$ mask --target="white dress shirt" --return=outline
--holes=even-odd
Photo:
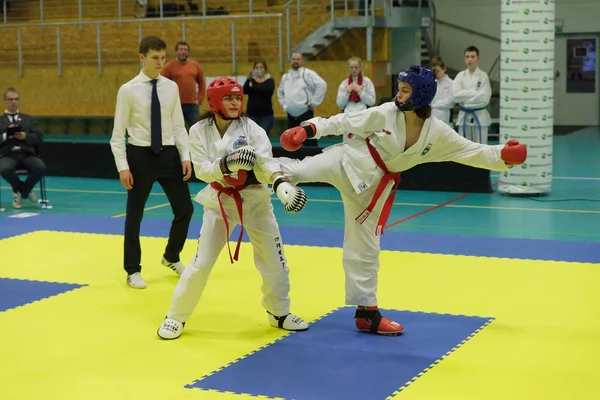
[[[127,131],[129,144],[142,147],[151,147],[151,109],[152,87],[151,79],[141,71],[139,75],[121,86],[118,92],[115,112],[113,133],[110,143],[118,171],[129,170],[126,153],[126,143],[125,135]],[[181,106],[178,87],[175,82],[159,75],[157,84],[157,88],[161,111],[162,145],[167,146],[176,145],[182,162],[190,160],[188,135],[185,126]]]

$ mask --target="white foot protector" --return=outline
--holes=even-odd
[[[174,319],[166,317],[156,334],[161,338],[166,340],[170,340],[177,339],[182,334],[183,328],[185,323],[183,323]]]
[[[305,331],[309,329],[309,325],[299,317],[291,313],[283,316],[278,317],[268,312],[269,323],[274,327],[290,331]]]

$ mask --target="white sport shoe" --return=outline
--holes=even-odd
[[[147,286],[146,282],[142,279],[141,273],[137,272],[127,276],[127,283],[130,287],[138,289],[145,289]]]
[[[17,209],[21,209],[22,207],[22,198],[21,194],[17,192],[13,192],[13,202],[12,204],[13,208]]]
[[[157,331],[157,335],[161,338],[166,340],[170,340],[177,339],[182,334],[183,328],[185,324],[172,318],[166,317],[162,324]]]
[[[169,262],[163,257],[161,261],[162,265],[172,270],[180,276],[183,272],[186,266],[180,261],[173,263]]]
[[[309,329],[309,325],[299,317],[291,313],[284,316],[279,317],[267,312],[268,314],[269,323],[274,327],[290,331],[304,331]]]
[[[38,197],[32,192],[31,191],[27,198],[32,202],[35,203],[39,202],[38,201]]]

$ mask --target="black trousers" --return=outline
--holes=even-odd
[[[20,193],[23,198],[27,198],[35,186],[40,180],[45,173],[46,169],[45,163],[38,157],[32,153],[21,151],[13,151],[1,157],[0,158],[0,174],[5,180],[11,184],[12,191],[16,193]],[[28,170],[28,176],[24,182],[19,179],[16,170],[22,168]]]
[[[288,119],[288,129],[299,126],[303,122],[314,117],[314,113],[312,109],[307,111],[299,116],[295,117],[287,113]],[[314,139],[309,139],[311,140],[307,140],[302,144],[305,146],[314,147],[318,147],[318,140]]]
[[[156,181],[161,185],[169,201],[174,215],[164,256],[167,261],[174,262],[180,261],[179,255],[183,248],[186,240],[189,226],[194,211],[188,184],[183,181],[183,175],[179,152],[175,146],[164,147],[157,156],[149,147],[142,147],[127,145],[127,158],[133,178],[133,187],[128,192],[126,210],[124,250],[124,268],[128,274],[141,271],[141,259],[140,228],[146,202],[153,186]]]

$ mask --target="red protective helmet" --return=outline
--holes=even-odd
[[[232,79],[224,77],[220,77],[210,83],[206,91],[207,95],[207,99],[211,112],[218,114],[221,118],[229,120],[234,118],[229,117],[227,110],[223,107],[222,98],[228,95],[241,95],[240,109],[236,118],[240,117],[243,111],[243,87],[236,81]]]

